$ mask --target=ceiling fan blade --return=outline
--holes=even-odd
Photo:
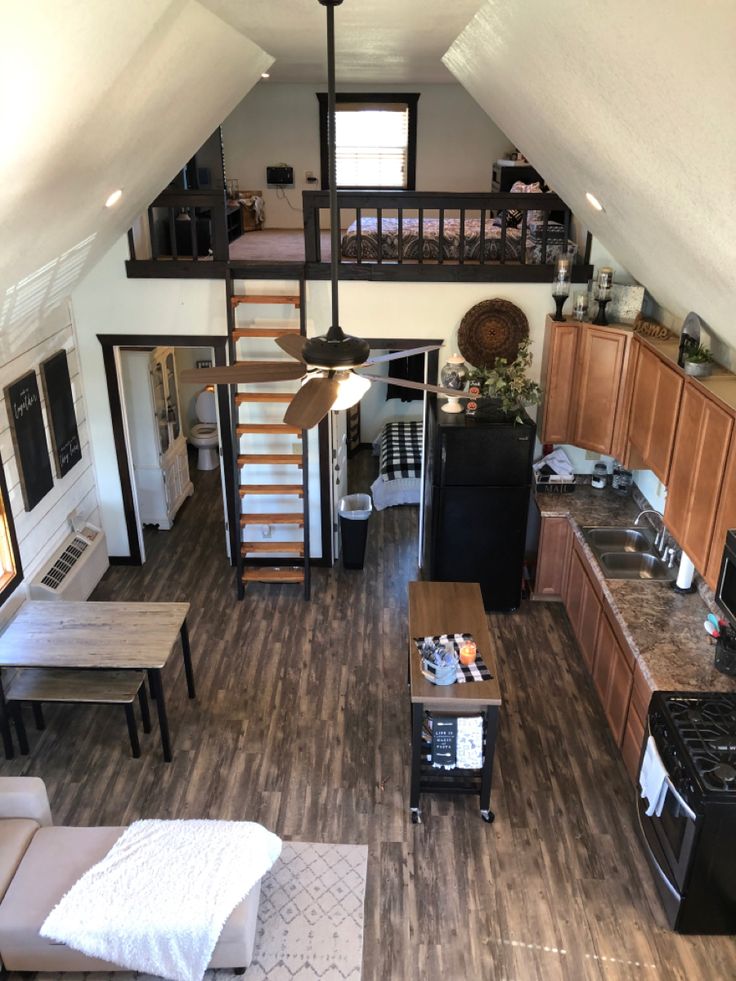
[[[305,429],[311,428],[319,423],[330,410],[337,397],[339,386],[338,380],[333,377],[319,377],[309,379],[294,396],[285,413],[284,418],[285,423]]]
[[[420,354],[426,353],[440,349],[443,345],[441,343],[412,349],[398,351],[368,359],[364,364],[369,365],[385,362]]]
[[[286,334],[275,338],[275,343],[285,352],[299,361],[303,361],[302,352],[307,340],[304,336],[296,334]]]
[[[180,381],[207,384],[231,384],[284,381],[300,379],[305,373],[305,366],[301,363],[297,363],[285,361],[259,361],[223,366],[198,369],[189,369],[182,371],[179,375]]]
[[[454,389],[446,388],[424,383],[415,382],[403,379],[399,379],[388,376],[378,376],[362,373],[359,375],[372,381],[420,390],[455,398],[473,398],[468,393]]]

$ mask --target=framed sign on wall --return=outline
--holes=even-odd
[[[48,359],[41,363],[41,374],[49,422],[52,447],[57,478],[61,478],[81,460],[82,455],[74,406],[73,396],[66,352],[61,350]]]
[[[47,445],[38,384],[35,371],[31,371],[3,389],[18,469],[25,510],[30,512],[53,487],[53,478]]]

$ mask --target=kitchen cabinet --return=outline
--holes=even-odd
[[[601,606],[596,589],[586,570],[587,563],[577,542],[573,542],[568,577],[565,586],[565,602],[567,613],[588,669],[592,670],[594,662],[599,620],[601,613]]]
[[[534,598],[562,600],[569,564],[572,533],[567,517],[542,517],[534,590]]]
[[[716,588],[728,529],[736,528],[736,426],[732,433],[730,448],[725,472],[722,481],[710,549],[704,576],[705,580],[712,589]]]
[[[734,424],[734,418],[690,383],[684,387],[674,445],[664,517],[666,526],[701,574],[705,572],[715,525],[722,481]]]
[[[638,455],[638,459],[632,458],[628,462],[653,471],[664,484],[668,482],[678,416],[684,381],[680,374],[644,345],[637,341],[631,405],[628,429],[628,444]]]
[[[542,385],[544,392],[541,441],[552,443],[569,443],[601,453],[611,454],[622,441],[618,438],[626,413],[628,392],[627,371],[632,337],[630,329],[597,326],[583,322],[557,322],[547,318],[542,374]]]
[[[650,684],[643,674],[639,664],[635,664],[633,675],[633,681],[631,695],[621,749],[624,762],[633,783],[637,784],[641,753],[647,727],[647,712],[652,693]]]
[[[619,642],[614,629],[607,616],[602,612],[599,618],[595,649],[595,656],[592,673],[595,686],[615,741],[620,747],[623,739],[633,681],[633,672],[634,660],[629,649]]]

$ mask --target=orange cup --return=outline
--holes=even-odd
[[[461,644],[459,648],[459,656],[461,664],[468,666],[473,664],[476,659],[477,647],[474,641],[466,641]]]

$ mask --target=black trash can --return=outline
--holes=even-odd
[[[367,494],[352,494],[341,498],[339,502],[339,513],[342,550],[342,561],[344,569],[362,569],[364,565],[365,552],[367,539],[368,521],[372,508],[371,496]]]

